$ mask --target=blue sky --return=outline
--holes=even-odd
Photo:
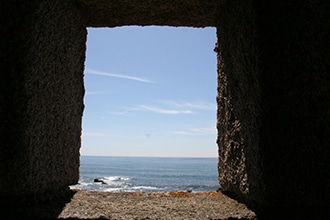
[[[216,40],[216,28],[155,27],[157,26],[143,27],[131,26],[133,27],[101,28],[89,28],[88,32],[84,82],[86,91],[84,100],[85,104],[83,119],[83,129],[81,155],[126,156],[195,157],[217,157],[216,133],[216,90],[217,86],[216,55],[213,51]]]

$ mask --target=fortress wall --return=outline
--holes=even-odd
[[[328,206],[327,199],[330,194],[330,164],[329,160],[330,128],[330,89],[329,48],[330,4],[323,1],[316,2],[304,1],[295,2],[261,1],[247,1],[233,0],[224,4],[219,18],[218,29],[218,120],[217,124],[219,152],[219,181],[224,190],[236,195],[244,201],[260,207],[285,207],[295,208]]]
[[[248,201],[258,200],[263,201],[264,188],[262,176],[261,158],[259,141],[260,123],[261,117],[260,96],[261,89],[259,83],[259,57],[257,45],[257,38],[254,9],[251,1],[241,1],[233,0],[225,4],[222,9],[217,26],[217,33],[218,41],[216,50],[218,53],[218,71],[217,122],[218,136],[217,140],[219,156],[218,167],[220,185],[225,192],[230,192],[236,194]]]
[[[110,27],[126,25],[164,25],[198,27],[213,26],[217,27],[218,44],[216,49],[218,58],[218,117],[217,121],[219,154],[219,181],[224,191],[235,194],[245,202],[261,207],[301,207],[328,206],[327,200],[330,195],[330,165],[329,161],[330,127],[330,83],[329,50],[330,2],[302,0],[298,2],[290,1],[234,0],[228,1],[174,0],[145,1],[131,0],[74,0],[70,1],[54,0],[13,0],[0,2],[0,68],[2,72],[0,83],[0,196],[21,196],[42,195],[48,198],[57,196],[70,184],[77,183],[79,175],[79,154],[84,91],[83,82],[83,72],[85,56],[86,27]]]
[[[216,26],[217,17],[220,9],[225,0],[157,0],[158,1],[150,0],[106,0],[79,0],[79,9],[83,12],[86,26],[89,27],[112,27],[128,25],[138,25],[142,26],[149,25],[184,26],[189,27],[197,27]]]
[[[44,194],[49,191],[60,191],[77,182],[79,177],[79,155],[84,88],[83,83],[83,72],[85,56],[86,28],[82,23],[79,12],[67,1],[52,0],[50,1],[30,1],[26,3],[7,4],[3,11],[9,10],[4,27],[7,31],[3,35],[2,46],[3,50],[1,63],[4,74],[1,80],[1,107],[0,113],[2,123],[1,127],[0,168],[0,195],[12,195],[29,196],[37,194]]]
[[[328,199],[330,195],[330,147],[330,67],[329,63],[330,55],[329,49],[330,29],[330,1],[300,1],[266,2],[259,0],[255,2],[256,14],[256,22],[258,26],[258,40],[260,56],[259,62],[262,110],[262,122],[260,130],[260,147],[263,158],[263,178],[266,186],[267,200],[276,206],[299,207],[320,207],[329,206]]]

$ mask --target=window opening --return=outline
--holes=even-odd
[[[85,68],[85,109],[83,119],[83,129],[81,155],[80,180],[79,188],[110,191],[172,191],[177,190],[212,191],[218,187],[217,174],[216,117],[216,91],[217,84],[216,55],[213,51],[216,39],[215,28],[180,28],[151,26],[153,27],[122,27],[101,29],[92,28],[88,29],[87,50]],[[164,179],[170,179],[166,184]]]

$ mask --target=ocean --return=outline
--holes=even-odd
[[[69,186],[73,189],[77,189],[93,191],[116,192],[156,192],[185,191],[190,190],[193,192],[201,192],[214,191],[218,190],[220,186],[217,179],[218,175],[217,170],[217,158],[174,158],[152,157],[117,157],[95,156],[80,156],[80,179],[77,185]],[[95,182],[96,178],[100,182]]]

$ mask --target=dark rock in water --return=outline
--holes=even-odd
[[[93,180],[95,181],[93,182],[99,182],[103,184],[107,184],[105,181],[97,178]]]

